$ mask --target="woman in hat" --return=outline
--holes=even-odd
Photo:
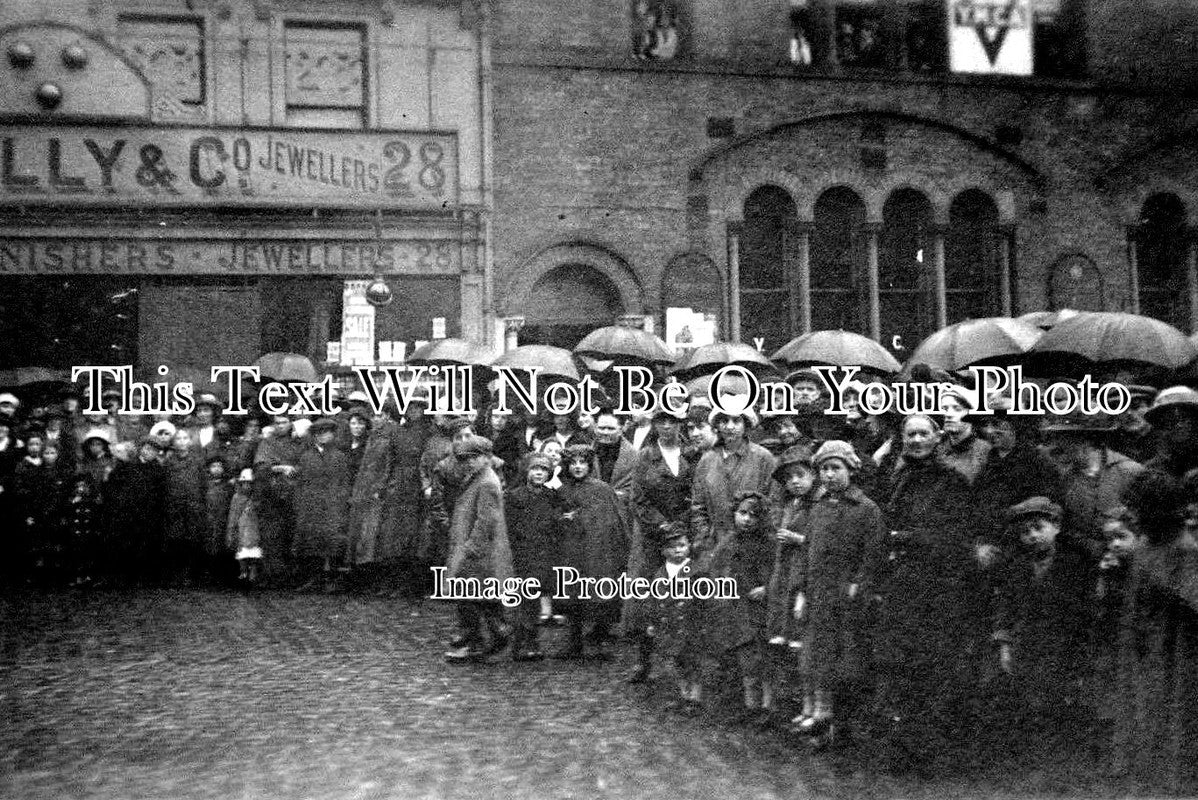
[[[653,433],[637,453],[632,479],[632,500],[634,516],[632,530],[632,543],[627,571],[630,576],[653,577],[663,565],[664,535],[672,529],[673,523],[686,520],[689,514],[691,485],[694,462],[684,453],[681,435],[681,416],[660,407],[652,418]],[[624,608],[624,627],[626,635],[638,642],[638,666],[629,679],[636,684],[647,680],[650,672],[652,641],[646,634],[648,605],[629,599]]]
[[[828,729],[833,717],[835,696],[862,678],[865,665],[862,611],[865,599],[873,594],[879,570],[887,555],[885,525],[879,508],[855,483],[862,462],[850,443],[833,439],[821,445],[811,460],[819,475],[820,484],[807,518],[805,578],[794,608],[805,621],[803,638],[807,659],[804,710],[810,709],[809,717],[798,721],[799,731],[816,737]]]
[[[972,486],[986,461],[987,455],[991,447],[990,443],[977,435],[971,414],[972,406],[963,388],[957,388],[943,396],[941,405],[944,415],[943,436],[941,440],[939,456],[944,463],[960,472]]]
[[[1175,386],[1163,390],[1145,414],[1145,418],[1155,431],[1157,445],[1154,455],[1144,464],[1148,468],[1166,472],[1180,480],[1188,471],[1198,467],[1198,391],[1185,386]]]
[[[286,415],[276,415],[271,419],[271,436],[259,439],[252,461],[259,503],[258,508],[263,552],[262,575],[263,582],[274,582],[283,580],[292,563],[292,549],[296,520],[296,475],[303,443],[292,435],[291,419]]]
[[[952,760],[956,747],[969,739],[962,732],[976,687],[976,671],[989,631],[986,598],[975,557],[970,489],[962,473],[943,464],[936,455],[943,434],[939,421],[926,414],[907,415],[900,428],[901,446],[884,515],[890,527],[888,573],[879,585],[882,602],[877,624],[876,655],[879,675],[878,698],[882,721],[893,727],[882,733],[899,764],[927,767],[939,759]]]
[[[92,428],[84,431],[81,446],[81,457],[78,467],[78,471],[90,478],[94,487],[99,491],[113,469],[114,461],[111,451],[111,434],[106,428]]]
[[[707,420],[716,428],[717,441],[714,447],[702,456],[694,471],[691,508],[691,521],[694,534],[693,552],[696,562],[702,567],[717,543],[717,532],[732,530],[733,498],[738,494],[752,491],[768,496],[776,459],[765,448],[748,440],[747,431],[758,424],[757,413],[746,405],[743,411],[730,413],[713,408]],[[731,404],[748,398],[723,399],[731,409]]]

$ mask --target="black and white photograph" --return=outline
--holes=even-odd
[[[1192,0],[0,0],[0,797],[27,800],[516,800],[1161,798],[1198,796],[1198,4]]]

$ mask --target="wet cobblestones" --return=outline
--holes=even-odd
[[[634,690],[622,681],[631,665],[629,651],[614,662],[514,664],[505,658],[488,665],[450,666],[440,660],[452,616],[447,604],[333,596],[165,591],[70,593],[7,593],[0,602],[0,798],[464,798],[735,798],[1019,796],[1071,788],[1086,796],[1104,792],[1091,776],[1075,776],[1065,767],[1041,776],[1014,776],[1011,783],[957,779],[922,782],[866,772],[851,757],[814,755],[776,735],[721,724],[719,712],[697,720],[671,715],[662,708],[670,693],[664,685]]]

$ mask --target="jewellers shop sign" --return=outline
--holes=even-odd
[[[6,202],[96,205],[251,205],[440,209],[459,201],[457,135],[439,132],[292,131],[286,129],[0,125],[0,200]]]
[[[995,74],[1031,75],[1033,71],[1033,13],[1031,0],[948,0],[948,15],[950,67],[952,72]]]

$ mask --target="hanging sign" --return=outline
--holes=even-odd
[[[1030,0],[948,0],[948,35],[951,71],[969,73],[1031,75],[1033,71],[1033,14]]]

